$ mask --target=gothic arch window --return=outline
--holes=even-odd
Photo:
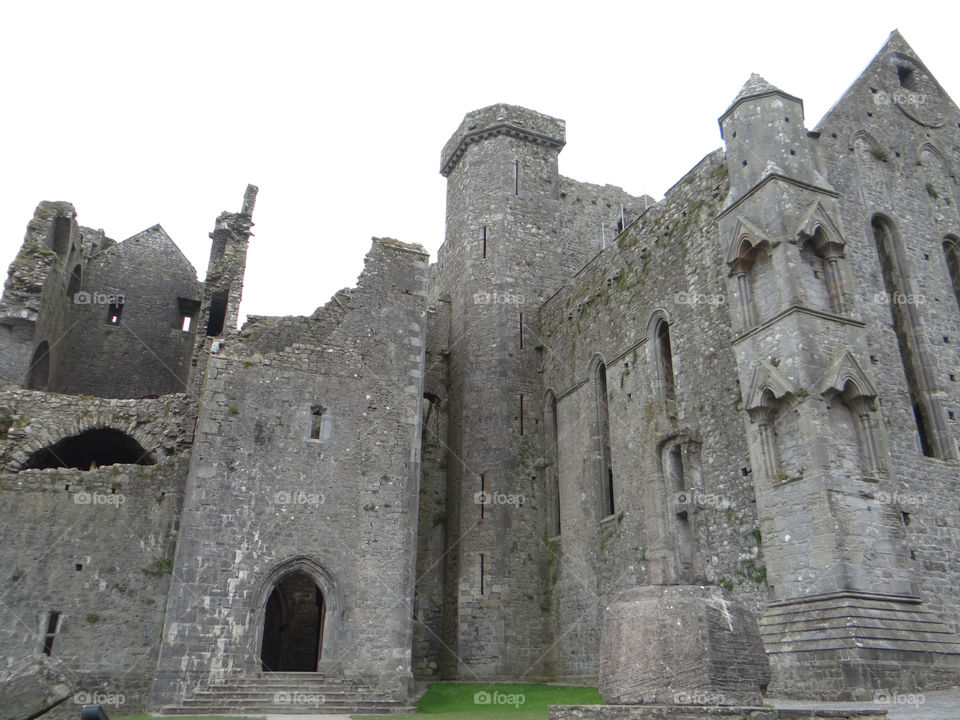
[[[858,189],[862,199],[868,206],[881,207],[888,206],[887,179],[884,172],[884,165],[889,159],[888,154],[867,131],[860,130],[854,135],[851,143],[859,178]]]
[[[911,290],[898,234],[892,222],[882,215],[874,215],[871,224],[892,320],[907,384],[916,427],[923,455],[942,458],[951,457],[946,436],[936,403],[931,398],[932,386],[917,335],[918,325],[913,306],[902,300],[908,297]]]
[[[561,533],[561,522],[559,466],[558,428],[557,398],[551,389],[546,396],[544,406],[544,455],[546,463],[546,481],[548,497],[548,515],[547,524],[549,537],[558,537]]]
[[[756,314],[753,302],[753,293],[751,271],[754,263],[755,247],[747,238],[741,238],[735,260],[730,265],[730,274],[737,277],[737,295],[739,299],[739,310],[743,330],[748,330],[756,324]]]
[[[942,152],[930,143],[924,143],[919,150],[919,157],[920,163],[924,170],[924,193],[937,207],[942,212],[951,212],[953,182],[951,178],[951,172],[950,163]]]
[[[873,415],[875,396],[861,389],[855,381],[847,379],[842,392],[838,395],[849,410],[853,419],[858,443],[861,471],[864,477],[874,478],[884,469],[877,445],[877,441],[873,428]]]
[[[777,308],[779,304],[777,282],[770,253],[771,249],[768,241],[750,233],[742,233],[737,241],[735,254],[727,260],[730,270],[730,277],[736,277],[740,319],[743,332],[754,327],[762,317],[761,308]]]
[[[960,239],[949,235],[943,242],[943,250],[954,295],[958,305],[958,309],[960,309]]]
[[[836,313],[840,314],[846,311],[839,261],[843,256],[843,246],[841,242],[825,230],[822,226],[818,226],[812,235],[801,248],[801,252],[807,247],[817,259],[816,263],[819,267],[818,276],[822,282],[813,284],[814,291],[819,297],[821,290],[824,298],[818,303],[812,303],[815,307],[819,305]]]
[[[753,407],[748,410],[751,420],[756,426],[759,438],[760,462],[761,475],[769,480],[776,480],[787,479],[781,470],[781,454],[775,428],[775,422],[780,403],[768,387],[761,394],[759,402]]]
[[[662,399],[674,401],[676,399],[673,364],[673,356],[668,321],[662,317],[656,324],[654,330],[655,352],[659,391]]]
[[[597,481],[599,488],[601,518],[615,514],[613,471],[611,457],[607,375],[605,362],[597,356],[594,360],[593,382],[594,386],[596,414],[594,443],[596,451]]]

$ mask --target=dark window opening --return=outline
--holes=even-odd
[[[42,390],[46,389],[49,381],[49,344],[44,340],[35,350],[27,373],[26,385],[28,389]]]
[[[519,435],[524,436],[524,396],[522,393],[519,398]]]
[[[897,68],[898,78],[900,86],[910,91],[915,92],[917,89],[916,75],[913,69],[905,66],[898,66]]]
[[[480,501],[480,518],[481,520],[485,519],[485,510],[486,504],[488,500],[486,493],[486,484],[485,473],[481,473],[480,476],[481,490]]]
[[[482,257],[485,258],[487,257],[487,231],[486,226],[483,226],[482,243]]]
[[[546,458],[549,464],[548,469],[549,475],[548,486],[550,494],[550,526],[553,537],[559,536],[561,532],[561,516],[560,501],[558,443],[558,421],[556,396],[551,392],[548,397],[545,409],[545,422]]]
[[[109,305],[107,317],[107,323],[111,325],[119,325],[121,316],[124,306],[123,302],[118,301]]]
[[[936,426],[923,382],[917,348],[909,334],[912,326],[907,303],[889,302],[893,328],[897,341],[923,455],[931,457],[937,456],[932,434]],[[886,293],[889,298],[907,297],[904,273],[897,255],[895,232],[890,224],[883,218],[878,216],[871,221]]]
[[[607,376],[605,363],[601,362],[597,365],[596,376],[597,434],[601,504],[601,516],[606,517],[614,514],[615,510],[611,456],[608,401],[607,396]]]
[[[75,295],[79,292],[82,280],[82,274],[81,265],[77,263],[72,270],[67,289],[66,295],[70,300],[74,300]]]
[[[325,605],[323,593],[311,576],[300,570],[287,576],[275,586],[268,599],[265,610],[261,657],[262,669],[269,672],[315,672],[322,652],[322,639],[325,620]]]
[[[178,326],[182,331],[187,332],[193,329],[197,314],[200,309],[201,303],[199,300],[195,300],[184,298],[178,298],[178,313],[179,319]]]
[[[49,611],[48,616],[46,630],[44,637],[43,653],[49,657],[52,653],[54,641],[59,625],[59,621],[62,614],[58,611]]]
[[[480,594],[483,595],[485,591],[484,581],[485,569],[485,558],[483,553],[480,553]]]
[[[929,431],[924,414],[918,405],[914,404],[912,408],[916,425],[918,432],[921,445],[922,455],[929,457],[936,456],[929,442]]]
[[[223,331],[226,317],[228,293],[217,293],[212,296],[210,304],[209,317],[206,332],[206,336],[219,336]]]
[[[110,428],[98,428],[85,431],[79,434],[65,438],[54,444],[36,451],[29,456],[21,469],[40,469],[64,467],[85,470],[107,465],[125,464],[152,465],[156,463],[149,453],[135,440],[128,435],[118,430]]]
[[[80,563],[76,563],[78,564],[75,564],[75,570],[79,572],[82,571],[83,567],[84,566]]]
[[[71,219],[64,217],[58,217],[54,222],[54,231],[51,240],[51,249],[59,255],[63,255],[67,253],[70,244],[71,224]]]
[[[675,400],[674,374],[672,360],[672,351],[668,324],[664,319],[657,324],[655,333],[657,345],[658,362],[660,374],[662,398],[669,400]]]
[[[958,307],[960,309],[960,242],[952,238],[948,238],[943,244],[943,248],[946,260],[952,287]]]
[[[310,439],[319,440],[322,438],[323,420],[325,409],[322,405],[311,405],[311,416]]]

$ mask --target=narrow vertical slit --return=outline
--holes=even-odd
[[[486,259],[487,253],[487,231],[486,226],[483,226],[482,241],[483,239],[482,253],[482,257]]]
[[[59,611],[49,611],[47,625],[44,641],[43,653],[48,656],[52,654],[54,639],[58,629],[59,621],[61,614]]]
[[[519,314],[519,347],[522,351],[523,347],[523,314],[521,311]]]
[[[485,590],[484,586],[485,562],[484,554],[480,552],[480,594],[483,595]]]
[[[481,481],[481,493],[480,516],[481,520],[485,519],[485,508],[487,500],[486,491],[485,473],[481,473],[480,477]]]
[[[519,429],[519,434],[523,437],[524,431],[524,396],[522,393],[520,396],[520,406]]]

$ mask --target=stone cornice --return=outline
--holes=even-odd
[[[441,175],[447,177],[463,155],[470,144],[501,135],[504,135],[554,149],[559,151],[565,144],[564,140],[550,137],[519,127],[508,122],[498,124],[486,127],[466,134],[451,148],[446,149],[441,159]]]
[[[753,327],[747,331],[733,338],[732,343],[737,344],[752,336],[760,333],[774,325],[783,319],[794,314],[804,314],[850,326],[862,328],[866,326],[865,322],[850,317],[846,317],[799,305],[791,305],[771,318]]]
[[[722,210],[717,214],[716,219],[719,221],[768,183],[777,180],[793,185],[797,187],[809,190],[834,198],[840,197],[840,193],[834,190],[815,185],[778,173],[771,173],[762,177],[761,180]]]

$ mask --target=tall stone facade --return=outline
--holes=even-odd
[[[718,119],[724,147],[709,154],[657,201],[559,175],[565,122],[516,106],[497,105],[468,113],[440,155],[448,190],[446,239],[433,266],[420,246],[374,239],[361,279],[308,317],[252,318],[236,331],[256,190],[249,187],[241,211],[219,216],[203,283],[159,225],[120,243],[79,224],[67,203],[41,203],[7,279],[0,307],[0,406],[6,430],[1,454],[6,619],[0,631],[9,696],[23,697],[32,679],[57,675],[60,688],[125,695],[129,705],[188,711],[228,709],[404,708],[414,679],[561,679],[596,682],[604,613],[617,597],[637,586],[719,586],[757,620],[771,668],[771,694],[828,699],[947,686],[960,678],[960,607],[952,590],[960,579],[960,513],[956,508],[960,398],[960,221],[955,164],[960,163],[960,112],[897,32],[815,129],[806,129],[802,101],[753,75]],[[163,269],[145,280],[143,265]]]

